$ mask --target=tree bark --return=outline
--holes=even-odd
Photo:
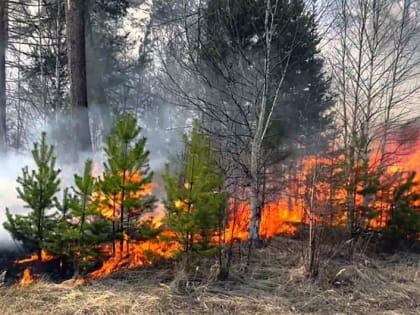
[[[259,231],[260,215],[261,209],[260,202],[259,171],[259,167],[260,153],[261,147],[259,139],[254,139],[251,150],[251,165],[250,169],[251,177],[251,193],[250,197],[251,217],[249,231],[249,239],[252,241],[259,241]]]
[[[88,152],[92,150],[91,134],[90,133],[87,94],[86,65],[85,23],[85,6],[83,0],[66,0],[66,16],[68,61],[70,85],[70,95],[72,119],[72,134],[68,135],[74,139],[76,154],[81,151]]]
[[[6,51],[8,34],[7,11],[7,0],[1,0],[0,3],[0,154],[5,153],[7,149],[6,142],[6,135],[7,131],[6,124]]]

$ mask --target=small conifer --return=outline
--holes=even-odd
[[[123,251],[124,239],[128,242],[132,226],[145,211],[152,209],[156,199],[151,194],[151,183],[153,178],[153,174],[148,167],[149,153],[146,149],[146,138],[139,138],[141,129],[138,125],[137,119],[131,114],[123,114],[117,122],[115,128],[107,139],[105,150],[107,156],[107,160],[104,164],[104,177],[100,184],[102,196],[101,201],[101,208],[110,209],[112,213],[111,217],[114,221],[119,220],[119,225],[118,234],[120,238],[120,250]]]
[[[216,157],[216,153],[210,146],[208,138],[200,134],[196,123],[190,140],[187,136],[184,137],[185,149],[185,158],[179,172],[175,172],[171,174],[169,165],[167,165],[166,173],[164,179],[166,183],[167,195],[166,206],[168,213],[166,219],[166,223],[169,229],[177,233],[178,240],[184,247],[185,252],[192,252],[198,250],[207,250],[212,236],[216,231],[222,214],[227,201],[227,195],[221,191],[224,181],[223,173],[217,164]]]
[[[50,230],[54,223],[53,219],[54,215],[48,212],[55,204],[55,195],[59,192],[60,180],[59,178],[60,170],[55,168],[56,157],[54,155],[54,147],[47,144],[46,139],[46,133],[42,133],[41,143],[35,143],[32,151],[32,155],[36,164],[36,170],[29,171],[28,167],[23,168],[21,177],[18,177],[17,181],[20,186],[17,189],[18,197],[24,201],[25,207],[32,210],[26,215],[12,215],[8,209],[6,209],[7,220],[4,224],[5,229],[9,231],[14,239],[21,241],[24,247],[31,251],[36,251],[39,261],[41,261],[42,255],[42,251],[46,242],[47,231]]]

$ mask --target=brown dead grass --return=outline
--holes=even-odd
[[[122,272],[86,285],[72,288],[62,284],[53,284],[42,281],[28,288],[9,287],[0,289],[0,314],[29,314],[33,315],[44,314],[193,314],[380,314],[394,315],[420,314],[420,255],[410,254],[402,254],[380,258],[357,257],[351,261],[337,258],[329,260],[322,267],[320,275],[317,280],[306,280],[298,248],[301,246],[297,241],[278,239],[265,248],[258,249],[248,269],[237,255],[230,280],[222,282],[215,280],[216,268],[209,266],[199,268],[187,279],[183,270],[173,266],[159,267]]]

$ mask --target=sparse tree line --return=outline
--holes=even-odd
[[[120,130],[130,119],[117,123],[114,132],[108,138],[109,128],[120,112],[131,112],[157,130],[185,124],[186,116],[199,120],[199,131],[196,126],[174,175],[166,172],[167,198],[165,205],[168,212],[166,226],[177,234],[186,253],[199,247],[206,252],[215,232],[222,237],[243,201],[250,206],[248,230],[249,256],[253,245],[260,243],[260,227],[266,205],[279,198],[287,198],[299,205],[303,223],[308,224],[306,255],[309,273],[316,276],[326,231],[332,227],[343,226],[353,246],[375,231],[385,232],[379,239],[416,241],[420,228],[418,175],[412,169],[390,170],[391,166],[410,152],[405,149],[418,143],[416,136],[399,130],[410,121],[418,95],[420,24],[417,1],[367,0],[320,1],[312,5],[305,0],[210,0],[140,1],[67,1],[65,6],[59,1],[6,1],[0,12],[3,19],[0,28],[0,140],[5,149],[6,143],[19,149],[24,143],[26,123],[34,115],[52,123],[54,143],[64,147],[75,141],[75,152],[88,151],[106,142],[107,161],[102,180],[89,179],[90,167],[88,162],[84,175],[75,178],[75,188],[60,202],[54,200],[31,207],[38,219],[50,208],[56,207],[63,226],[72,225],[72,250],[83,256],[81,248],[92,248],[90,225],[101,220],[86,220],[93,208],[107,209],[104,227],[114,241],[113,251],[124,250],[124,236],[136,230],[135,223],[143,211],[150,208],[154,200],[137,194],[153,180],[144,168],[148,158],[142,141],[127,151],[129,143],[139,136],[134,126],[131,133]],[[138,25],[144,34],[136,61],[128,56],[132,44],[119,22],[130,9],[145,4],[148,17]],[[220,236],[219,266],[227,276],[232,257],[232,244]],[[19,76],[12,93],[6,93],[6,46]],[[34,174],[24,172],[18,183],[37,181]],[[70,112],[71,124],[61,121],[58,112]],[[13,122],[8,123],[5,109],[7,104],[13,108]],[[35,233],[39,242],[44,242],[43,228],[39,226]],[[77,217],[76,224],[69,224],[66,215]],[[141,177],[133,182],[131,172],[140,172]],[[59,184],[53,181],[50,193],[55,194]],[[65,130],[63,139],[53,132],[59,129]],[[54,165],[47,159],[52,178]],[[94,203],[87,203],[95,194],[99,196]],[[28,42],[23,50],[22,38]],[[23,187],[19,194],[25,200]]]
[[[153,175],[148,166],[149,152],[145,149],[146,139],[140,136],[140,128],[134,116],[127,113],[118,119],[108,138],[104,149],[107,159],[103,166],[103,173],[95,174],[92,160],[87,160],[82,175],[74,174],[74,185],[62,189],[53,146],[47,144],[46,133],[42,134],[41,143],[34,143],[32,155],[36,165],[34,171],[25,167],[17,181],[19,185],[17,189],[18,196],[29,210],[27,214],[13,214],[6,208],[7,221],[3,225],[18,242],[29,252],[35,252],[42,263],[43,252],[60,260],[60,267],[72,270],[74,278],[86,275],[101,256],[110,255],[102,249],[112,243],[112,256],[119,258],[136,254],[130,250],[130,244],[151,239],[161,242],[175,242],[180,245],[172,252],[172,257],[186,257],[188,265],[197,257],[219,257],[219,278],[224,279],[229,275],[234,239],[225,235],[239,226],[235,221],[245,217],[237,214],[238,206],[225,187],[225,175],[217,160],[217,151],[210,145],[208,136],[199,131],[199,126],[195,123],[192,133],[184,136],[184,152],[180,162],[171,168],[168,163],[164,177],[167,195],[164,201],[166,213],[159,227],[140,219],[153,210],[157,200],[152,193],[151,186]],[[344,190],[342,158],[332,155],[330,159],[312,160],[309,169],[298,172],[299,176],[290,180],[290,193],[297,188],[295,201],[309,217],[302,217],[302,223],[309,223],[308,271],[313,277],[319,272],[320,246],[326,229],[345,227],[347,218],[342,203],[345,199],[336,199],[333,190]],[[381,209],[375,204],[369,209],[360,208],[359,212],[370,211],[369,220],[376,222],[376,230],[384,233],[385,239],[393,242],[404,240],[415,241],[420,231],[420,223],[418,183],[414,181],[415,173],[397,173],[393,174],[394,178],[387,182],[377,181],[377,186],[368,187],[372,193],[382,192]],[[364,191],[359,191],[359,199],[363,198]],[[376,211],[382,211],[389,215],[385,217]]]

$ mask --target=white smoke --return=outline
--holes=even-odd
[[[17,182],[17,178],[22,175],[22,169],[28,165],[29,171],[35,169],[35,163],[30,153],[20,154],[11,152],[0,159],[1,166],[0,169],[0,244],[7,246],[12,240],[10,234],[4,229],[3,224],[6,220],[6,208],[8,208],[12,214],[26,214],[31,210],[24,207],[24,202],[18,198],[18,194],[16,189],[19,185]],[[84,161],[89,157],[87,154],[80,154],[80,162],[76,164],[56,165],[56,169],[62,170],[59,176],[61,181],[61,188],[72,186],[73,184],[74,173],[81,173]],[[57,197],[61,197],[59,193]],[[41,140],[39,136],[38,141]]]
[[[8,208],[12,214],[26,214],[31,210],[24,207],[24,202],[18,196],[16,188],[20,185],[16,181],[18,177],[22,175],[22,169],[27,166],[30,171],[35,168],[35,163],[30,153],[20,154],[10,152],[8,155],[0,159],[0,241],[0,247],[9,247],[13,241],[9,233],[4,229],[3,224],[6,220],[6,208]],[[150,152],[149,165],[151,169],[155,174],[155,181],[161,182],[160,176],[164,169],[164,165],[170,160],[170,156],[179,150],[182,143],[181,135],[173,138],[170,142],[165,140],[161,133],[157,133],[150,130],[144,129],[144,132],[147,137],[147,148]],[[76,164],[63,164],[57,163],[56,168],[60,169],[61,188],[72,186],[74,182],[74,174],[81,174],[84,162],[89,158],[100,164],[102,170],[102,165],[105,160],[104,152],[102,150],[95,154],[79,153],[78,158],[79,162]],[[162,183],[156,186],[161,188],[153,192],[160,197],[164,197],[164,189]],[[39,136],[34,140],[39,142],[41,137]],[[50,143],[48,135],[47,131],[47,143]],[[56,196],[60,198],[61,193]],[[68,152],[74,152],[69,149]]]
[[[16,188],[18,185],[16,181],[17,177],[21,175],[23,166],[33,167],[34,163],[32,159],[28,156],[17,154],[8,154],[7,156],[1,159],[0,176],[0,243],[10,243],[12,240],[9,234],[3,227],[3,223],[6,219],[6,213],[5,209],[9,208],[12,213],[25,213],[25,211],[22,200],[18,199]]]

